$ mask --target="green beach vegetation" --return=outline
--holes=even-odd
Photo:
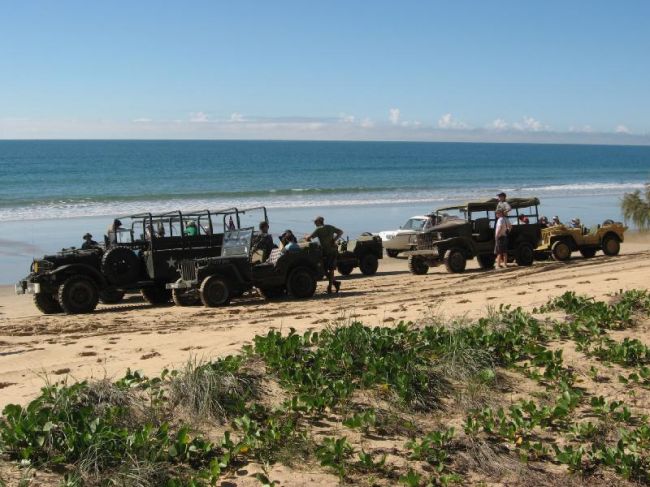
[[[646,231],[650,230],[650,183],[646,183],[644,191],[639,190],[629,193],[625,193],[621,202],[621,208],[625,221],[634,223],[641,231]]]
[[[367,485],[447,485],[529,479],[529,483],[563,484],[569,476],[578,482],[650,483],[650,428],[646,407],[650,391],[650,348],[628,333],[649,322],[650,294],[643,289],[615,293],[607,302],[567,292],[530,313],[504,304],[475,322],[432,315],[418,323],[400,323],[391,327],[372,327],[356,322],[303,333],[270,330],[234,355],[207,362],[190,361],[182,370],[165,371],[152,379],[132,370],[119,380],[47,383],[37,398],[25,406],[7,405],[0,420],[0,447],[4,466],[54,472],[63,486],[122,485],[208,486],[233,477],[247,465],[260,485],[274,485],[273,465],[331,474],[331,482]]]

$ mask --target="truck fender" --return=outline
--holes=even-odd
[[[72,274],[79,274],[87,276],[93,279],[100,288],[106,287],[108,285],[104,276],[97,269],[85,264],[69,264],[58,267],[50,273],[56,277],[58,281],[58,276],[62,276]]]

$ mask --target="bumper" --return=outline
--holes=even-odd
[[[15,291],[17,295],[26,294],[37,294],[41,293],[41,287],[40,283],[34,283],[22,280],[15,284]]]
[[[192,281],[180,280],[180,279],[172,283],[167,283],[166,286],[167,289],[190,289],[194,288],[197,283],[196,281]]]

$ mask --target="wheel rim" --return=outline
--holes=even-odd
[[[220,304],[224,303],[227,299],[227,290],[224,284],[220,281],[214,281],[209,287],[208,292],[209,298],[212,303],[216,304]]]
[[[611,238],[607,240],[606,247],[608,253],[612,254],[616,253],[618,245],[618,243],[615,239]]]
[[[69,295],[71,303],[76,307],[82,308],[86,307],[89,303],[91,299],[92,294],[86,285],[82,282],[78,282],[73,285]]]
[[[520,250],[520,261],[527,263],[532,261],[533,259],[533,249],[528,246],[523,246]]]
[[[562,243],[556,246],[556,254],[559,260],[566,260],[569,256],[569,249],[567,245]]]
[[[459,252],[454,252],[450,257],[450,262],[453,269],[458,270],[462,268],[463,263],[464,259],[463,255]]]

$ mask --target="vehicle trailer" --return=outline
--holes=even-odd
[[[209,258],[184,260],[179,267],[180,277],[174,282],[166,285],[174,294],[174,302],[179,305],[188,305],[195,304],[200,300],[204,306],[213,307],[227,305],[231,299],[256,288],[265,299],[279,298],[285,295],[299,299],[309,298],[315,293],[317,282],[324,273],[322,263],[322,249],[317,243],[301,243],[299,249],[283,252],[279,249],[274,249],[266,262],[262,262],[259,253],[251,251],[254,228],[245,228],[225,233],[221,255]]]
[[[16,284],[16,293],[21,294],[33,294],[36,307],[45,314],[64,312],[68,314],[87,313],[94,310],[100,300],[108,305],[119,302],[126,292],[140,292],[146,301],[152,304],[162,304],[170,301],[171,293],[164,285],[178,278],[177,263],[182,259],[214,256],[220,254],[224,233],[228,228],[236,228],[239,224],[241,214],[247,210],[229,209],[215,211],[205,210],[191,212],[141,213],[122,218],[125,222],[112,239],[105,239],[105,244],[89,249],[64,249],[60,252],[33,261],[29,275]]]
[[[428,231],[417,236],[417,250],[407,252],[409,270],[414,274],[426,274],[429,268],[444,264],[448,272],[457,273],[465,270],[467,260],[476,258],[482,270],[494,268],[495,230],[496,218],[495,214],[497,199],[479,202],[470,202],[463,205],[441,208],[436,213],[436,221],[440,222]],[[541,238],[541,227],[538,221],[538,212],[539,200],[535,198],[516,198],[508,200],[511,210],[507,217],[513,224],[508,236],[508,257],[522,267],[532,265],[534,258],[534,252]],[[519,215],[524,215],[529,223],[521,223]]]
[[[348,240],[340,239],[338,245],[337,268],[338,272],[342,275],[349,275],[357,266],[364,275],[374,275],[378,269],[379,259],[383,259],[383,244],[380,236],[369,233],[364,233],[355,240]]]

